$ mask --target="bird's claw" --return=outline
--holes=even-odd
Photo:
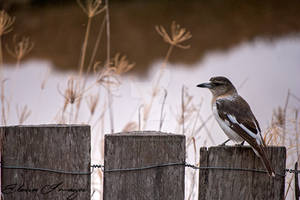
[[[235,145],[236,146],[240,147],[244,145],[245,141],[244,141],[240,143]]]
[[[226,146],[226,143],[230,141],[230,139],[227,139],[227,140],[219,145],[217,146]]]

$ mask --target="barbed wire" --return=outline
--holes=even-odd
[[[23,166],[5,165],[1,165],[1,161],[0,163],[0,167],[4,169],[13,169],[30,170],[47,172],[63,174],[76,175],[91,175],[93,172],[95,168],[101,169],[104,173],[107,172],[107,173],[114,172],[121,172],[136,171],[145,170],[149,169],[166,167],[173,166],[183,166],[197,170],[220,170],[241,171],[249,172],[264,173],[268,173],[267,171],[258,169],[242,168],[221,167],[213,166],[198,166],[186,163],[186,162],[171,163],[159,164],[149,165],[140,167],[126,168],[105,169],[105,166],[102,164],[95,164],[90,166],[91,170],[90,172],[84,172],[78,171],[80,172],[62,170],[45,168],[35,167]],[[300,173],[300,170],[289,169],[285,169],[285,174],[282,174],[276,173],[277,176],[284,177],[286,176],[286,173],[292,173],[296,174]]]
[[[76,172],[61,170],[45,168],[34,167],[22,166],[6,165],[1,165],[0,163],[0,167],[4,169],[13,169],[30,170],[39,171],[55,173],[61,174],[78,175],[89,175],[92,173],[90,172]]]

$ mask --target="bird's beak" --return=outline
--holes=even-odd
[[[208,89],[212,88],[212,83],[209,82],[207,83],[198,84],[197,87],[206,88],[210,88]]]

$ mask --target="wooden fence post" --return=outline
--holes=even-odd
[[[2,191],[5,200],[44,199],[42,200],[55,199],[59,200],[72,199],[90,199],[90,127],[78,125],[43,125],[39,126],[20,126],[0,127],[0,133],[4,136],[2,144],[3,145],[2,154]],[[53,172],[42,170],[44,169],[61,170],[71,172],[87,172],[87,175],[69,174]],[[30,168],[44,168],[42,169],[27,169]]]
[[[265,199],[280,200],[284,199],[285,181],[285,177],[279,176],[275,178],[270,177],[265,173],[234,170],[208,169],[201,169],[199,176],[199,200],[207,200],[220,199],[224,200],[241,199],[247,199],[254,200]],[[254,153],[252,149],[248,146],[237,147],[235,146],[219,146],[215,147],[211,147],[207,149],[206,147],[200,149],[200,167],[218,167],[241,168],[265,170],[265,169],[261,161]],[[277,174],[285,175],[286,155],[286,151],[285,147],[268,147],[266,150],[270,159],[272,166]]]
[[[105,170],[132,168],[138,168],[152,165],[156,165],[170,163],[185,163],[185,136],[183,135],[167,134],[159,132],[143,131],[141,132],[136,132],[105,135],[105,162],[104,160]],[[174,200],[184,200],[184,177],[185,167],[182,165],[176,165],[172,166],[160,167],[141,170],[114,172],[104,172],[104,200],[147,200],[151,199]]]

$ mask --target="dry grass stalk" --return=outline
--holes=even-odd
[[[104,120],[105,114],[107,110],[107,104],[106,102],[102,105],[102,109],[101,112],[99,116],[95,121],[92,127],[96,127],[97,125],[98,123],[101,129],[101,135],[104,135]],[[103,155],[103,157],[102,154],[101,155],[103,159],[104,153]]]
[[[102,4],[102,0],[85,0],[85,2],[82,2],[82,0],[77,0],[78,5],[80,6],[86,15],[90,18],[91,18],[99,14],[105,10],[105,5],[103,8]]]
[[[162,104],[161,108],[160,119],[159,127],[159,131],[161,131],[165,117],[164,112],[164,108],[167,96],[168,93],[166,89],[164,89],[164,95]]]
[[[277,146],[281,144],[282,142],[282,129],[277,123],[273,122],[272,122],[270,126],[265,132],[263,139],[266,144],[269,145],[273,145]]]
[[[207,131],[208,129],[206,125],[212,118],[213,120],[213,116],[212,114],[209,116],[204,120],[202,120],[201,117],[201,115],[199,115],[199,120],[200,118],[201,120],[200,126],[195,130],[197,131],[194,131],[196,136],[197,132],[198,134],[204,127]],[[212,138],[211,133],[210,135],[208,131],[208,136],[212,143],[213,144],[215,144],[215,142]],[[197,140],[200,138],[200,134],[199,136],[195,137],[196,141]]]
[[[171,27],[171,34],[168,34],[164,27],[160,25],[155,27],[158,33],[164,40],[164,41],[168,43],[172,46],[176,46],[180,48],[185,49],[190,48],[190,45],[186,45],[180,44],[188,40],[192,37],[191,33],[184,28],[181,28],[179,24],[176,24],[175,20],[174,22],[173,20]]]
[[[283,139],[283,131],[286,123],[284,111],[280,105],[278,108],[273,111],[271,124],[269,128],[266,130],[263,138],[265,143],[271,145],[282,145],[284,140]]]
[[[96,68],[100,65],[100,62],[95,62],[95,59],[97,51],[98,50],[101,38],[105,23],[105,19],[104,19],[101,26],[100,27],[98,32],[97,37],[93,50],[89,63],[88,68],[86,74],[89,74],[93,66],[94,69],[94,72],[96,72]],[[85,90],[86,85],[88,77],[89,76],[85,76],[84,79],[82,86],[82,90]],[[75,119],[77,119],[78,118],[79,110],[78,108],[77,110]],[[79,108],[81,103],[82,102],[78,102],[77,107]]]
[[[298,110],[295,110],[295,124],[294,122],[295,133],[296,147],[297,161],[299,164],[299,140],[298,125]]]
[[[79,76],[82,76],[85,60],[87,46],[89,35],[91,24],[91,19],[93,18],[88,18],[88,21],[85,34],[84,39],[83,45],[82,46],[80,59],[79,66]]]
[[[109,66],[110,62],[110,21],[109,6],[109,1],[107,0],[105,0],[106,10],[106,16],[105,14],[106,21],[106,32],[107,42],[107,46],[106,51],[107,49],[106,55],[107,53],[106,57],[107,55],[106,65]]]
[[[202,115],[199,115],[199,119],[201,120],[200,126],[196,129],[197,130],[193,132],[197,133],[200,132],[202,129],[206,127],[208,129],[206,126],[207,123],[212,119],[213,119],[213,114],[209,115],[205,120],[200,116]],[[213,122],[210,128],[212,128],[214,126]],[[197,136],[196,139],[198,139]]]
[[[127,66],[124,63],[124,62],[129,65],[129,63],[125,56],[125,60],[118,61],[117,64],[112,64],[111,66],[107,67],[102,67],[102,69],[100,69],[101,65],[101,62],[95,62],[93,68],[94,72],[96,75],[96,83],[90,86],[86,88],[85,89],[86,81],[88,79],[85,78],[82,85],[81,89],[82,91],[86,91],[90,89],[95,86],[95,84],[98,84],[102,86],[107,90],[109,95],[111,95],[112,90],[110,89],[115,88],[117,88],[121,83],[118,76],[125,72],[119,69],[121,65],[121,67]],[[76,105],[77,107],[75,118],[75,121],[77,121],[78,116],[81,102],[81,98],[80,98]],[[118,75],[116,71],[120,72]],[[113,102],[109,100],[110,104]],[[129,70],[130,69],[125,68]],[[113,97],[108,97],[111,98]]]
[[[5,10],[1,10],[0,13],[0,36],[1,36],[10,32],[11,30],[12,32],[12,26],[15,20],[15,18],[14,17],[10,17]]]
[[[0,71],[0,77],[2,80],[2,69],[3,61],[2,44],[2,36],[5,34],[10,33],[8,32],[12,31],[12,26],[15,20],[15,18],[14,17],[10,17],[6,12],[7,11],[1,10],[0,13]]]
[[[288,92],[285,103],[283,111],[284,120],[283,127],[283,139],[282,143],[283,147],[285,145],[286,135],[286,117],[287,109],[289,101],[290,95],[290,90],[288,90]]]
[[[142,130],[145,130],[150,114],[154,99],[157,96],[152,94],[151,99],[149,104],[144,104],[143,107],[144,108],[143,111],[144,111],[143,114],[143,126]]]
[[[135,63],[130,63],[125,55],[121,56],[120,52],[119,54],[118,52],[114,57],[111,62],[111,66],[109,67],[116,73],[114,74],[120,75],[129,71],[135,66]]]
[[[77,0],[78,5],[81,7],[84,12],[88,17],[88,20],[84,38],[84,40],[81,51],[81,55],[79,65],[79,73],[80,77],[82,75],[85,61],[86,53],[87,46],[90,32],[91,26],[92,18],[97,15],[104,11],[106,9],[105,5],[104,7],[101,6],[102,2],[102,0],[86,0],[84,4],[81,0]]]
[[[196,199],[194,198],[195,196],[194,191],[196,188],[196,170],[193,170],[191,174],[191,179],[193,179],[189,181],[191,181],[190,186],[190,191],[187,199],[189,200]]]
[[[86,99],[86,102],[88,106],[90,112],[90,116],[88,122],[86,123],[90,123],[91,119],[92,121],[92,117],[93,117],[99,101],[99,93],[98,93],[94,95],[93,94],[89,95]]]
[[[40,86],[41,90],[44,90],[48,79],[50,74],[50,70],[46,70],[48,71],[46,72],[43,79],[41,83],[41,88]]]
[[[109,5],[109,1],[107,0],[105,0],[106,8],[105,19],[106,17],[106,40],[107,44],[106,53],[107,58],[106,59],[106,66],[109,67],[110,63],[110,22]],[[111,133],[115,132],[114,131],[113,114],[112,108],[113,100],[111,92],[110,85],[108,85],[107,89],[108,95],[108,99],[109,113],[110,125],[111,129]]]
[[[87,12],[88,16],[88,21],[83,44],[81,51],[81,56],[79,64],[79,76],[81,77],[82,75],[85,62],[86,52],[91,26],[92,18],[96,15],[101,13],[104,9],[105,8],[98,10],[101,3],[101,1],[95,1],[91,0],[91,1],[88,0],[87,3],[86,7],[84,7],[80,0],[78,0],[78,4],[83,8],[84,12]],[[99,44],[102,32],[100,28],[99,35],[98,33],[96,44],[95,44],[90,62],[88,66],[87,73],[89,73],[92,65],[94,61]],[[77,121],[81,104],[81,98],[77,103],[76,108],[77,106],[77,110],[75,116],[75,121]],[[82,86],[82,90],[85,90],[87,80],[87,76],[85,76]]]
[[[109,67],[104,67],[103,69],[99,71],[97,76],[97,80],[96,82],[101,85],[105,88],[107,92],[107,96],[109,116],[111,129],[111,133],[115,132],[114,131],[113,115],[112,104],[113,99],[112,94],[111,87],[112,85],[117,86],[121,85],[119,79],[115,76],[115,72],[113,68]]]
[[[80,88],[79,82],[77,81],[72,77],[68,79],[67,86],[67,87],[63,95],[61,92],[61,95],[65,98],[69,105],[70,104],[74,104],[82,95]]]
[[[188,198],[188,200],[194,199],[194,190],[195,190],[197,185],[196,184],[196,172],[197,171],[193,170],[190,178],[191,179],[190,181],[191,183],[190,188],[190,192]],[[194,157],[194,162],[196,166],[197,164],[197,151],[196,140],[193,136],[192,138],[191,136],[193,145]]]
[[[19,68],[20,62],[22,58],[26,55],[33,49],[34,45],[34,44],[32,41],[31,42],[29,37],[23,37],[20,39],[17,38],[17,35],[14,35],[13,40],[13,45],[14,45],[13,49],[10,49],[7,45],[6,47],[9,54],[17,59],[17,68]]]
[[[174,46],[184,49],[190,48],[190,45],[184,45],[180,43],[184,42],[192,37],[191,33],[184,28],[181,28],[180,25],[173,21],[171,27],[171,34],[169,35],[163,26],[155,26],[155,28],[158,33],[162,37],[164,41],[170,44],[169,48],[165,57],[158,76],[156,80],[152,89],[152,94],[151,98],[150,103],[145,106],[144,113],[144,122],[143,129],[145,129],[147,125],[147,124],[154,100],[159,92],[159,88],[160,82],[164,72],[164,70],[166,66]]]
[[[99,98],[99,93],[98,93],[95,95],[92,94],[88,96],[86,101],[90,112],[90,115],[93,116],[95,112],[96,108],[98,104]]]
[[[95,59],[97,51],[99,48],[99,46],[101,39],[105,24],[105,20],[104,18],[100,27],[99,26],[99,30],[97,36],[97,37],[92,53],[88,67],[87,71],[87,75],[89,73],[92,67],[95,62]]]
[[[114,125],[113,106],[112,108],[113,102],[113,98],[111,90],[109,85],[108,84],[107,91],[107,96],[108,104],[108,108],[110,123],[111,133],[114,133]]]
[[[195,136],[196,132],[195,131],[196,125],[198,122],[199,117],[200,113],[198,109],[193,126],[190,137],[187,138],[186,146],[188,147],[191,143],[193,139],[194,140],[195,140]]]
[[[128,122],[123,129],[122,132],[129,132],[137,130],[138,126],[136,122]]]
[[[5,90],[4,85],[6,80],[0,80],[1,82],[0,81],[1,87],[1,97],[0,95],[1,103],[1,122],[4,126],[7,125],[7,121],[6,108],[6,104],[8,107],[8,105],[5,98]]]
[[[59,94],[63,96],[65,100],[63,108],[62,115],[63,116],[66,110],[68,105],[71,104],[71,108],[69,120],[70,122],[72,121],[73,113],[73,104],[80,100],[83,94],[82,88],[81,88],[79,80],[76,81],[72,76],[68,81],[67,83],[67,87],[64,92],[61,92],[61,91],[58,86],[58,90]]]
[[[287,110],[286,108],[287,104],[284,105],[286,105],[285,108],[279,107],[273,111],[271,124],[270,126],[265,132],[264,138],[263,138],[266,144],[273,145],[282,145],[286,143],[285,140],[285,135],[287,123],[286,116]]]
[[[86,100],[90,113],[90,117],[88,121],[89,124],[91,120],[95,113],[95,111],[99,102],[99,91],[98,93],[94,95],[92,94],[88,96]]]
[[[291,184],[293,180],[294,176],[291,176],[289,182],[288,180],[288,185],[285,195],[284,200],[287,199],[287,194],[288,196],[289,191],[291,188]]]
[[[127,72],[132,69],[135,65],[134,63],[130,63],[125,55],[121,56],[118,52],[112,60],[112,63],[107,67],[103,67],[102,69],[98,70],[99,67],[100,69],[100,62],[96,62],[94,65],[94,70],[97,75],[96,82],[101,85],[110,90],[112,88],[110,87],[115,87],[119,86],[121,82],[120,81],[119,76]]]
[[[185,88],[186,87],[182,86],[181,95],[181,118],[182,130],[182,134],[186,133],[185,132],[184,121],[185,107],[184,98]]]
[[[296,95],[291,92],[289,93],[291,97],[292,97],[299,102],[300,102],[300,98]]]
[[[111,68],[104,67],[104,68],[98,71],[97,74],[96,83],[97,83],[105,88],[112,87],[112,86],[115,87],[119,86],[121,82],[120,82],[119,78],[115,76],[114,72],[115,71]]]
[[[104,67],[98,74],[97,82],[105,86],[105,87],[107,91],[109,114],[110,123],[111,129],[111,133],[115,132],[114,131],[113,108],[112,110],[113,101],[112,86],[119,86],[120,82],[118,76],[122,75],[122,74],[127,72],[133,68],[135,64],[128,61],[126,56],[120,56],[120,54],[116,54],[116,55],[112,60],[112,61],[108,67]]]
[[[197,111],[196,107],[192,102],[193,96],[189,95],[189,94],[186,88],[183,85],[182,89],[181,98],[181,111],[180,115],[177,119],[177,123],[182,126],[182,134],[185,134],[186,127],[186,123],[189,119],[190,120],[194,113],[195,112]]]
[[[90,32],[92,20],[92,18],[106,10],[107,7],[105,6],[102,7],[102,0],[86,0],[84,4],[81,0],[77,0],[77,1],[79,5],[87,15],[88,16],[88,20],[86,30],[82,47],[81,51],[81,55],[79,65],[79,76],[81,77],[82,75],[85,62],[86,55],[86,51]],[[96,44],[94,47],[93,52],[88,68],[88,72],[89,72],[92,64],[93,63],[100,40],[101,36],[101,31],[100,29],[97,39]],[[81,98],[80,98],[76,105],[77,110],[76,111],[75,117],[75,121],[77,121],[81,104]],[[85,78],[81,89],[83,91],[85,90],[87,78]]]
[[[171,25],[171,34],[169,35],[163,26],[155,26],[155,28],[158,33],[163,39],[166,42],[170,45],[164,60],[161,70],[161,75],[162,73],[164,68],[165,68],[170,56],[174,46],[176,46],[183,49],[187,49],[190,48],[190,45],[182,45],[181,43],[186,41],[190,39],[192,37],[191,33],[184,28],[181,28],[180,25],[173,21]]]
[[[28,119],[31,114],[31,110],[29,109],[28,109],[27,105],[23,106],[24,107],[20,106],[20,107],[18,106],[16,107],[18,120],[19,120],[19,125],[21,125]]]
[[[206,126],[207,121],[211,119],[212,117],[212,113],[208,118],[204,120],[201,115],[199,116],[200,122],[202,125],[203,123],[203,128],[204,128],[207,134],[208,138],[211,142],[212,145],[215,145],[216,143],[213,137],[212,136],[210,129],[211,131],[211,129]]]
[[[74,119],[76,123],[78,119],[78,118],[81,105],[82,100],[81,96],[76,103],[76,111]],[[88,76],[85,76],[84,80],[83,78],[83,83],[81,85],[81,89],[79,90],[83,91],[87,91],[92,88],[95,84],[93,84],[87,88],[86,87]],[[94,69],[95,74],[96,72],[96,71],[100,65],[100,62],[95,62],[93,67]],[[79,78],[81,78],[81,75],[79,75]]]
[[[273,111],[273,120],[274,124],[282,128],[283,128],[286,122],[285,119],[285,114],[283,109],[281,109],[283,108],[279,106],[278,108]]]
[[[138,131],[141,131],[141,109],[144,108],[144,105],[140,105],[138,111]]]
[[[299,146],[298,119],[298,115],[299,111],[298,109],[294,110],[294,113],[288,113],[289,98],[294,96],[289,90],[288,92],[285,103],[283,107],[279,107],[273,112],[271,124],[267,131],[265,133],[264,137],[264,141],[269,145],[274,145],[276,146],[281,145],[285,145],[287,149],[287,158],[288,158],[286,167],[289,168],[293,166],[295,161],[293,160],[299,160]],[[293,192],[293,188],[291,183],[293,182],[293,176],[287,181],[287,188],[284,199],[288,199],[289,193]],[[287,120],[287,116],[290,114],[294,114],[294,120]],[[291,129],[293,124],[294,130]],[[295,136],[291,135],[295,133]]]
[[[194,155],[195,160],[194,161],[195,165],[197,165],[197,148],[196,141],[195,137],[192,137],[193,145],[194,154],[195,156]]]
[[[184,28],[181,28],[180,25],[173,21],[171,27],[171,34],[169,35],[163,26],[155,26],[155,28],[159,35],[162,36],[163,40],[168,43],[170,44],[166,55],[164,59],[164,61],[161,67],[160,73],[158,78],[156,86],[154,88],[158,87],[159,83],[163,73],[164,69],[166,66],[174,46],[184,49],[186,49],[190,48],[190,45],[182,45],[181,43],[186,41],[190,39],[192,37],[191,33]]]

